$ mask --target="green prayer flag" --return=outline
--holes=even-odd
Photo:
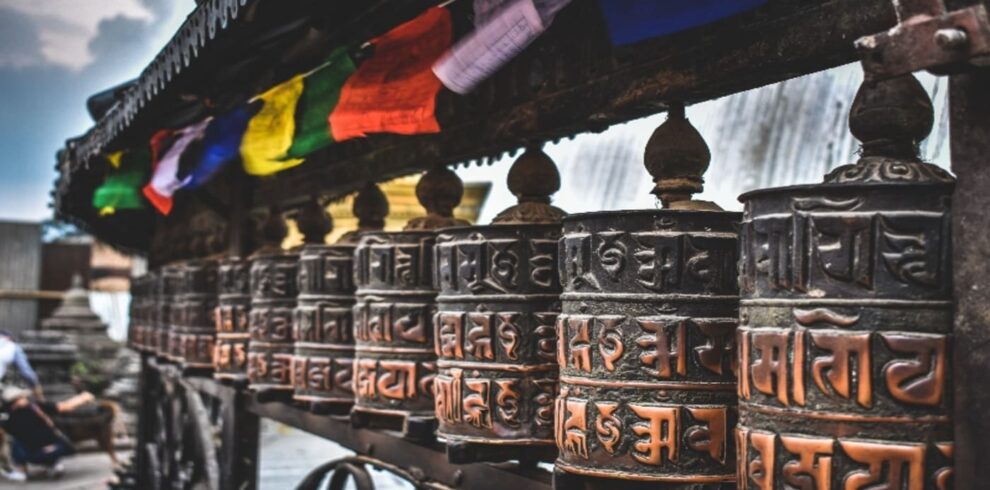
[[[147,171],[150,166],[150,154],[148,149],[134,149],[114,154],[112,159],[119,162],[119,167],[111,170],[103,182],[95,191],[92,198],[92,205],[99,210],[101,215],[111,214],[117,210],[126,209],[144,209],[144,201],[141,195],[141,188],[146,178]]]
[[[345,48],[337,48],[329,57],[326,63],[304,77],[304,90],[298,101],[295,113],[295,131],[291,146],[284,158],[304,158],[309,154],[333,143],[328,119],[329,115],[337,104],[342,86],[356,68]]]

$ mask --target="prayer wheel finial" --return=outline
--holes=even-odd
[[[696,129],[686,118],[683,103],[671,105],[667,120],[656,129],[647,143],[644,158],[645,166],[654,179],[655,187],[652,193],[658,197],[664,207],[669,209],[722,210],[716,204],[706,201],[693,200],[692,195],[702,191],[704,182],[703,175],[707,169],[711,160],[711,153],[705,141]]]
[[[358,220],[358,228],[343,235],[339,238],[339,243],[357,243],[361,232],[379,231],[384,228],[386,217],[389,213],[389,204],[385,195],[374,182],[369,181],[356,195],[353,202],[352,213]]]
[[[559,222],[566,214],[563,210],[551,205],[551,197],[561,186],[560,174],[553,160],[537,145],[528,145],[526,150],[513,164],[509,171],[507,179],[508,188],[518,198],[518,203],[501,212],[494,218],[493,223],[499,224],[548,223]]]
[[[299,230],[303,235],[303,240],[304,244],[321,244],[325,243],[325,236],[333,230],[333,222],[332,218],[323,206],[322,207],[314,195],[300,209],[296,219],[296,223]]]
[[[850,109],[849,122],[850,130],[862,145],[861,157],[858,162],[836,168],[825,177],[825,183],[876,182],[953,182],[952,176],[938,166],[920,161],[919,143],[930,134],[934,121],[934,112],[932,104],[925,90],[912,74],[882,81],[863,82]]]
[[[406,224],[405,230],[429,230],[447,227],[469,225],[467,221],[459,219],[453,217],[453,210],[461,201],[464,191],[463,183],[457,174],[444,166],[425,172],[416,187],[416,196],[421,205],[427,210],[427,216],[412,219]]]
[[[281,244],[288,232],[288,228],[279,208],[274,205],[270,207],[268,215],[264,222],[261,223],[260,232],[261,246],[257,253],[272,253],[270,252],[281,250]]]

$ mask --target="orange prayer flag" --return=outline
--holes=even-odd
[[[371,133],[419,134],[440,132],[440,128],[435,115],[436,96],[443,85],[431,70],[432,65],[452,45],[452,24],[449,12],[445,8],[434,7],[412,20],[371,41],[375,50],[371,58],[363,62],[342,87],[339,102],[329,117],[330,128],[335,142]]]

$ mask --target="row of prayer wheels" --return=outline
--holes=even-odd
[[[949,212],[953,178],[918,157],[918,144],[932,130],[933,108],[920,84],[911,76],[862,86],[850,112],[850,130],[863,143],[860,160],[829,173],[822,184],[759,190],[742,195],[744,213],[732,213],[690,197],[700,191],[711,154],[702,138],[676,106],[648,143],[644,159],[664,209],[567,215],[549,203],[560,183],[555,164],[537,147],[528,148],[509,171],[508,185],[519,201],[486,226],[470,226],[452,217],[464,189],[454,172],[442,168],[425,173],[415,192],[428,213],[399,232],[381,232],[388,205],[378,188],[369,184],[354,203],[362,227],[331,246],[322,243],[332,223],[315,201],[301,209],[296,220],[308,243],[292,252],[278,248],[286,228],[277,212],[262,227],[267,242],[249,258],[168,265],[134,282],[133,343],[195,369],[210,358],[203,312],[216,305],[214,377],[246,381],[261,397],[296,401],[321,414],[349,414],[354,426],[396,429],[413,439],[443,438],[452,462],[555,459],[556,488],[606,488],[666,483],[663,488],[848,489],[947,489],[951,483],[952,446],[950,352],[952,316]]]

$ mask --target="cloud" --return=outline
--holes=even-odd
[[[158,1],[154,2],[137,0],[42,0],[0,0],[0,6],[8,11],[19,13],[36,27],[40,44],[40,57],[36,51],[31,59],[31,64],[53,64],[79,71],[93,61],[94,55],[86,49],[91,40],[99,34],[101,22],[108,18],[119,17],[149,22],[156,18],[154,8],[161,8],[163,2]],[[0,62],[0,66],[12,64]],[[8,50],[5,44],[2,49]],[[23,60],[19,60],[23,66]]]
[[[68,138],[85,132],[92,124],[85,107],[86,97],[137,76],[178,28],[185,15],[194,9],[194,0],[40,0],[0,0],[0,108],[0,176],[0,219],[39,220],[52,215],[47,206],[54,177],[55,154]],[[55,62],[45,52],[46,46],[72,41],[82,43],[71,48],[62,43],[63,54],[79,58],[69,62]],[[92,32],[88,37],[83,35],[88,28]]]

